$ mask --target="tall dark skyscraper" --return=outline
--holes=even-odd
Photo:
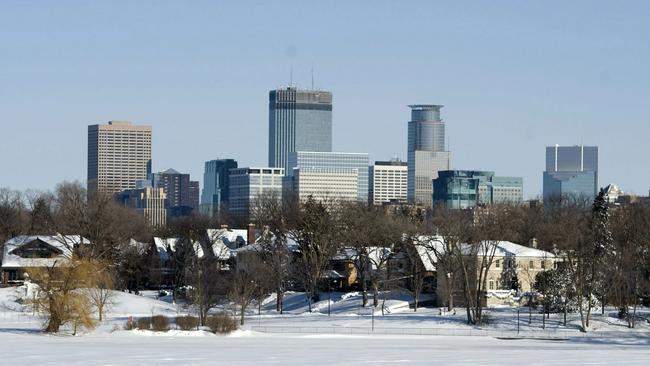
[[[221,212],[222,208],[228,204],[229,198],[229,179],[230,169],[234,169],[238,167],[236,159],[217,159],[205,162],[204,179],[203,191],[201,197],[201,212],[211,216],[218,216]]]
[[[181,173],[173,169],[169,169],[152,175],[152,186],[155,188],[163,188],[166,194],[166,208],[171,209],[177,207],[183,207],[174,211],[189,212],[198,208],[198,195],[193,194],[193,190],[198,190],[198,181],[190,181],[190,175]]]
[[[278,167],[285,168],[285,174],[288,174],[287,169],[289,153],[297,151],[322,152],[331,152],[332,148],[332,94],[326,91],[310,90],[299,90],[293,87],[289,87],[285,89],[272,90],[269,94],[269,167]]]
[[[411,119],[408,123],[408,140],[407,163],[408,167],[407,194],[409,202],[428,206],[432,205],[432,180],[438,178],[438,171],[450,169],[450,154],[445,149],[445,124],[440,117],[440,110],[443,105],[410,105],[411,111]]]
[[[563,196],[568,195],[592,199],[598,194],[598,146],[561,146],[557,145],[546,147],[546,169],[543,175],[543,195],[544,199],[548,199],[554,196]]]

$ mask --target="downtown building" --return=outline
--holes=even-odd
[[[117,200],[124,206],[134,210],[145,217],[151,226],[155,228],[165,227],[167,222],[166,195],[162,187],[156,188],[149,186],[140,188],[124,190],[116,194]]]
[[[241,168],[231,169],[229,175],[229,214],[234,217],[249,221],[254,212],[254,208],[256,200],[262,197],[276,197],[279,201],[282,197],[284,169],[280,168],[254,167]]]
[[[163,188],[166,196],[165,205],[169,217],[187,216],[198,211],[199,205],[199,182],[190,180],[190,175],[179,172],[173,169],[168,169],[164,171],[152,174],[148,180],[138,182],[138,188],[150,187],[157,188]]]
[[[204,171],[203,190],[201,195],[200,210],[202,214],[212,217],[217,217],[224,212],[228,208],[229,200],[229,175],[231,170],[238,167],[236,159],[217,159],[216,160],[206,161]]]
[[[285,89],[270,90],[269,95],[269,140],[268,163],[269,167],[285,168],[285,174],[289,174],[288,163],[290,153],[298,151],[328,152],[332,151],[332,94],[326,91],[314,90],[300,90],[293,87],[289,87]]]
[[[411,119],[408,123],[407,178],[407,197],[409,202],[427,207],[432,206],[432,181],[438,177],[438,171],[448,170],[450,166],[450,154],[445,148],[445,123],[440,117],[440,110],[443,105],[410,105],[411,111]]]
[[[495,204],[508,204],[517,205],[523,203],[523,178],[519,177],[498,177],[491,171],[447,170],[438,172],[438,177],[433,180],[433,185],[432,202],[434,206],[440,205],[452,209],[466,209],[481,206],[487,206]]]
[[[120,121],[110,121],[106,124],[88,125],[88,152],[87,181],[89,194],[99,193],[111,195],[130,189],[136,188],[136,181],[147,179],[151,171],[151,146],[152,130],[150,126],[144,126],[134,125],[130,122]]]
[[[369,191],[370,203],[374,205],[380,205],[388,203],[407,203],[407,174],[408,172],[407,163],[395,159],[388,161],[376,161],[374,165],[369,167]]]
[[[310,196],[317,200],[329,200],[333,199],[353,201],[368,202],[368,163],[369,159],[367,153],[320,152],[297,151],[289,154],[288,164],[290,170],[284,182],[284,189],[296,193],[300,200],[305,200]]]
[[[586,199],[590,201],[598,194],[598,146],[562,146],[556,145],[546,147],[546,169],[543,174],[543,198],[546,201],[554,197],[569,197]]]

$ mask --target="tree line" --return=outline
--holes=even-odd
[[[592,202],[564,197],[536,205],[496,205],[469,210],[452,210],[440,207],[429,210],[407,205],[379,207],[333,199],[303,201],[274,192],[261,195],[252,203],[250,220],[258,230],[258,242],[238,252],[236,260],[224,257],[208,230],[230,223],[226,220],[197,215],[170,220],[166,228],[154,229],[148,226],[145,218],[121,206],[110,197],[98,195],[90,197],[80,183],[62,183],[52,192],[17,192],[0,188],[0,243],[20,234],[81,235],[91,243],[74,248],[72,265],[32,270],[31,279],[43,289],[39,308],[48,310],[50,317],[49,331],[57,331],[59,326],[88,318],[88,306],[100,309],[107,300],[103,289],[137,290],[161,285],[162,270],[159,256],[151,244],[154,236],[166,239],[167,266],[174,298],[194,304],[203,325],[209,313],[219,304],[234,304],[243,324],[246,310],[256,301],[259,307],[268,294],[275,294],[275,308],[280,313],[284,312],[283,296],[288,289],[305,291],[310,311],[314,302],[320,300],[332,276],[333,258],[343,255],[357,274],[356,286],[362,295],[362,306],[378,306],[385,299],[382,295],[391,290],[409,291],[413,295],[414,311],[418,310],[420,295],[427,286],[446,286],[446,298],[437,299],[438,303],[454,309],[454,288],[460,290],[468,324],[483,323],[488,270],[492,267],[499,241],[505,240],[526,245],[535,239],[540,249],[554,252],[560,259],[556,267],[542,273],[535,280],[535,287],[544,312],[580,312],[583,330],[588,330],[592,311],[602,304],[617,306],[633,328],[639,301],[647,296],[650,270],[650,209],[645,204],[608,205],[603,191]],[[447,279],[437,284],[427,260]],[[79,299],[79,288],[100,289]],[[70,320],[56,314],[77,314]]]

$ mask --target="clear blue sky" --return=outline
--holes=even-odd
[[[288,83],[291,65],[297,86],[310,86],[310,71],[313,67],[317,86],[334,92],[334,150],[368,153],[374,161],[397,156],[406,159],[407,104],[419,103],[444,104],[443,113],[451,143],[452,168],[494,170],[499,175],[523,176],[526,197],[540,194],[546,144],[591,144],[600,146],[600,184],[615,182],[626,191],[647,194],[650,183],[650,1],[356,1],[320,2],[302,1],[185,1],[45,1],[3,0],[0,6],[0,187],[50,189],[62,180],[86,180],[87,125],[123,119],[153,126],[153,166],[156,171],[172,167],[202,181],[203,161],[220,157],[235,157],[242,166],[267,163],[268,90]]]

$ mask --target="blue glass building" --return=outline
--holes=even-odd
[[[572,197],[593,199],[598,194],[598,146],[561,146],[558,145],[546,147],[546,169],[543,175],[543,196],[546,201],[551,197],[574,196]]]
[[[492,171],[447,170],[438,172],[438,177],[433,180],[433,188],[432,201],[433,205],[442,205],[448,208],[457,209],[463,209],[475,207],[479,205],[502,204],[517,204],[523,202],[523,179],[520,177],[496,177]]]
[[[228,205],[229,198],[229,179],[230,169],[234,169],[238,167],[236,159],[217,159],[216,160],[206,161],[205,164],[203,190],[201,196],[201,213],[211,216],[216,216],[220,214],[223,207]]]

